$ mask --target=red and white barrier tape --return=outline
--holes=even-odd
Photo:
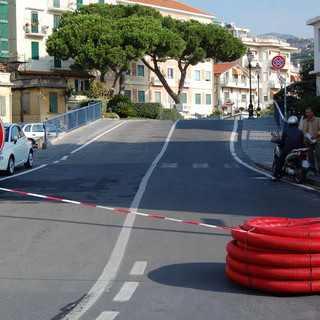
[[[96,205],[82,202],[65,199],[54,197],[43,195],[31,193],[15,190],[3,188],[0,188],[1,191],[9,192],[19,194],[35,197],[40,198],[51,200],[67,203],[97,208],[113,211],[133,214],[146,217],[171,221],[184,223],[212,228],[227,230],[233,230],[233,228],[219,226],[202,223],[184,220],[166,217],[159,216],[155,215],[132,211],[119,209],[106,206]]]

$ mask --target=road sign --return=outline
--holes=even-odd
[[[282,56],[275,56],[272,60],[272,66],[276,69],[282,69],[285,65],[286,61],[285,60]]]
[[[0,153],[2,149],[4,144],[5,132],[3,124],[1,120],[0,121]]]

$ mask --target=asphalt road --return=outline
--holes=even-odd
[[[225,274],[225,246],[231,239],[229,231],[140,216],[98,208],[5,192],[1,192],[0,233],[0,296],[1,320],[56,320],[60,319],[103,320],[163,320],[208,319],[231,320],[319,319],[318,295],[280,297],[249,290],[230,281]],[[0,181],[0,187],[32,193],[184,220],[231,227],[252,217],[273,216],[298,218],[319,216],[319,194],[287,183],[273,183],[266,176],[241,165],[232,157],[230,143],[233,121],[180,121],[175,124],[171,121],[129,121],[116,128],[117,122],[105,124],[106,129],[115,128],[74,153],[83,143],[76,146],[52,147],[48,159],[42,150],[35,170],[22,175],[26,170],[18,170],[16,177]],[[235,145],[236,154],[249,165],[251,161],[243,156],[238,140]]]

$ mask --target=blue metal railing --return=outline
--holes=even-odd
[[[57,137],[67,132],[77,128],[83,125],[98,119],[102,117],[102,106],[101,102],[97,102],[89,105],[89,106],[78,109],[58,116],[52,118],[43,122],[45,129],[45,134],[44,138],[45,144],[49,140],[53,138]]]
[[[283,132],[286,128],[288,125],[287,121],[283,115],[278,103],[276,102],[278,101],[274,101],[274,117],[278,127],[279,131],[279,132]]]

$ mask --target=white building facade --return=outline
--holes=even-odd
[[[174,18],[182,20],[194,19],[204,23],[211,23],[215,17],[177,1],[157,0],[146,1],[116,0],[47,0],[43,1],[25,0],[8,0],[10,21],[9,34],[11,56],[20,57],[17,61],[13,87],[13,116],[15,121],[41,121],[72,109],[78,99],[82,99],[81,92],[89,89],[89,82],[94,76],[89,77],[87,73],[79,74],[70,71],[71,60],[65,61],[49,56],[46,51],[46,39],[52,33],[52,29],[58,27],[61,14],[67,11],[72,11],[83,5],[94,3],[123,4],[139,4],[153,7],[158,10],[164,15],[169,15]],[[213,62],[208,61],[189,68],[181,105],[176,105],[157,78],[141,61],[131,63],[131,69],[125,77],[125,93],[135,102],[161,102],[164,107],[170,108],[175,107],[185,115],[195,114],[208,115],[212,113],[214,107],[213,92]],[[161,65],[171,88],[177,92],[180,74],[176,61],[169,61]],[[66,89],[71,89],[77,94],[67,98],[65,94]],[[109,73],[106,80],[112,83],[114,76]]]
[[[307,20],[307,25],[313,26],[314,28],[314,42],[315,40],[314,47],[314,70],[311,72],[316,75],[316,77],[317,95],[320,95],[320,16],[317,16],[317,17]]]
[[[238,37],[248,48],[253,54],[253,60],[251,61],[252,71],[252,77],[254,85],[257,86],[257,75],[256,66],[258,63],[261,69],[259,72],[260,79],[259,84],[259,91],[257,93],[261,102],[260,107],[264,108],[273,103],[273,96],[285,85],[289,85],[299,72],[294,66],[291,61],[291,54],[298,51],[298,49],[290,46],[291,45],[284,40],[269,36],[251,36],[248,29],[241,29],[230,25],[227,27],[233,35]],[[272,65],[272,59],[276,56],[282,56],[285,60],[286,63],[282,69],[275,69]],[[244,68],[248,69],[249,65],[248,58],[245,56],[238,61]]]

